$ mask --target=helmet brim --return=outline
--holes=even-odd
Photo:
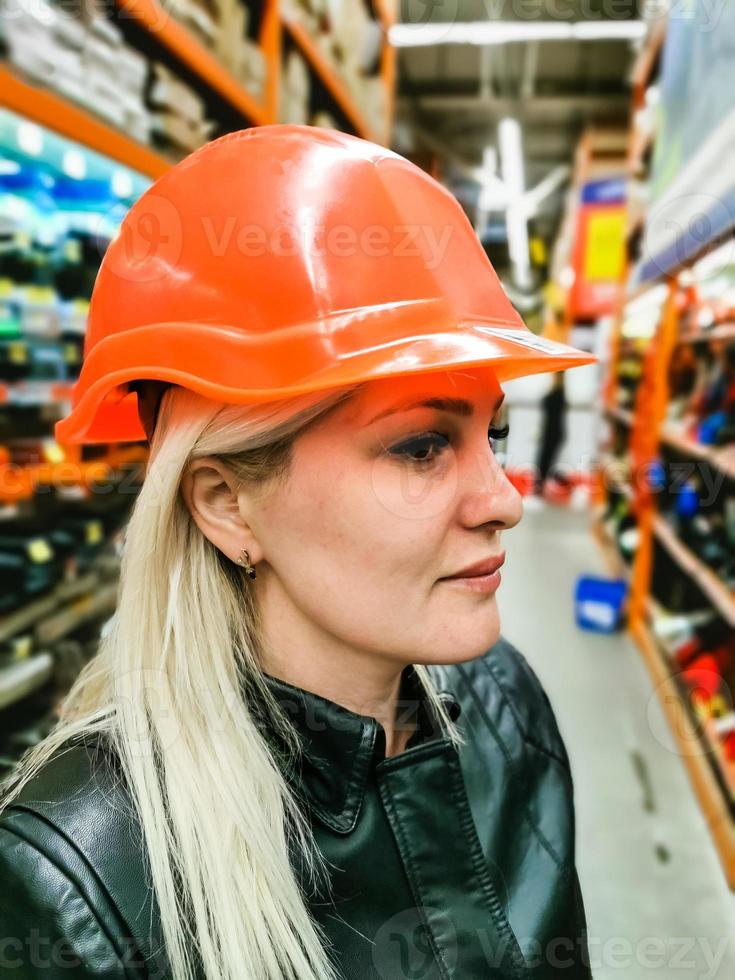
[[[147,333],[131,347],[128,335],[111,335],[95,347],[84,363],[77,387],[83,394],[76,401],[73,393],[71,414],[56,423],[55,436],[60,443],[104,443],[146,440],[146,433],[138,413],[137,393],[129,389],[132,381],[148,379],[184,386],[211,399],[234,404],[261,403],[383,378],[477,366],[491,366],[499,382],[534,374],[558,371],[598,362],[593,354],[533,333],[524,326],[471,317],[412,331],[409,336],[377,339],[374,345],[341,356],[334,338],[327,330],[315,339],[327,356],[317,357],[313,337],[305,357],[292,357],[276,371],[270,358],[259,364],[257,339],[245,339],[241,330],[210,324],[175,323],[139,328],[134,333]],[[148,367],[139,352],[154,349]],[[126,353],[135,353],[126,364]]]

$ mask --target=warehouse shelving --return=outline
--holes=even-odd
[[[0,105],[26,118],[152,178],[160,177],[173,163],[159,153],[137,142],[87,111],[70,102],[62,96],[21,79],[15,70],[0,63]]]
[[[258,19],[246,42],[260,50],[243,48],[243,58],[258,56],[256,62],[243,60],[242,81],[236,72],[241,62],[209,47],[196,29],[177,19],[162,0],[115,0],[104,16],[111,18],[125,46],[182,80],[221,132],[279,122],[279,92],[287,52],[295,50],[305,62],[311,89],[309,112],[326,111],[336,126],[379,143],[389,143],[397,55],[386,39],[397,13],[395,0],[357,0],[380,27],[372,25],[375,57],[371,75],[381,107],[379,120],[360,100],[358,67],[345,55],[345,76],[341,75],[339,55],[331,59],[325,35],[311,34],[305,23],[300,23],[285,0],[263,0],[248,10]],[[74,558],[64,565],[62,580],[42,593],[30,593],[21,606],[0,614],[0,711],[13,715],[13,704],[30,699],[18,708],[25,720],[36,711],[54,710],[48,704],[80,667],[75,658],[92,654],[99,624],[114,613],[118,595],[119,560],[123,531],[110,532],[90,572]],[[45,129],[43,164],[57,169],[66,150],[58,136],[92,152],[85,158],[92,178],[121,165],[128,169],[136,195],[176,163],[176,152],[164,152],[136,137],[93,110],[90,102],[77,102],[42,82],[37,68],[24,70],[22,61],[0,61],[0,109],[9,109],[6,136],[25,119]],[[14,436],[0,448],[0,511],[9,524],[32,515],[43,490],[81,502],[81,512],[95,514],[94,491],[103,485],[131,479],[137,486],[147,461],[147,447],[142,444],[109,445],[87,455],[81,445],[38,447],[41,462],[13,464]],[[0,408],[7,416],[53,406],[59,414],[70,410],[74,381],[31,381],[31,377],[0,382]],[[247,88],[254,64],[265,69],[261,84]],[[39,338],[58,340],[58,323]],[[0,768],[12,765],[13,759],[1,753]],[[78,316],[83,331],[85,311]],[[33,158],[18,144],[27,161]]]
[[[629,577],[628,629],[640,649],[717,848],[728,883],[735,890],[735,760],[727,758],[717,733],[718,723],[735,724],[733,704],[721,720],[697,709],[681,676],[681,667],[670,657],[655,628],[668,615],[651,594],[656,555],[664,555],[726,625],[735,629],[735,590],[681,539],[675,526],[659,511],[656,489],[642,475],[666,453],[709,466],[727,481],[735,481],[735,446],[719,447],[697,443],[668,420],[670,366],[678,347],[712,342],[735,343],[735,324],[727,320],[692,329],[686,297],[697,261],[723,239],[719,228],[719,242],[702,242],[702,249],[672,269],[662,265],[654,277],[655,264],[643,261],[636,253],[646,228],[646,215],[631,204],[627,232],[627,267],[610,341],[609,366],[603,409],[608,420],[626,433],[625,450],[633,470],[630,504],[637,522],[638,544]],[[652,296],[659,289],[662,302],[653,302],[650,335],[641,334],[641,371],[632,412],[618,405],[621,342],[626,315],[632,304]],[[657,66],[661,63],[666,33],[665,20],[655,23],[636,63],[633,75],[632,114],[644,106],[646,89],[654,80]],[[640,179],[644,158],[650,158],[655,135],[641,134],[631,125],[628,159],[630,181]],[[613,575],[625,573],[615,541],[611,539],[599,515],[591,526]],[[619,492],[621,488],[605,480],[611,462],[603,453],[598,474],[604,510],[608,491]],[[642,268],[649,273],[641,278]]]
[[[54,662],[51,653],[43,652],[12,664],[0,668],[0,711],[22,699],[47,682],[53,675]]]
[[[727,587],[716,574],[689,549],[679,539],[673,530],[660,515],[654,514],[652,526],[654,535],[664,546],[680,567],[696,582],[725,619],[735,628],[735,592]]]
[[[244,87],[190,31],[170,14],[158,0],[116,0],[117,6],[173,54],[206,85],[213,89],[255,126],[273,120],[274,106],[272,93],[268,95],[262,106]],[[266,54],[269,77],[277,68],[277,13],[274,0],[268,1],[264,15],[264,25],[261,35],[261,44]]]
[[[387,42],[387,31],[396,16],[388,0],[374,4],[383,34],[380,73],[388,95],[383,132],[373,132],[348,86],[324,54],[306,27],[277,0],[268,0],[264,3],[259,42],[267,63],[265,97],[261,105],[241,82],[182,24],[169,14],[158,0],[116,0],[117,6],[145,32],[153,45],[170,52],[200,84],[204,90],[214,92],[242,118],[242,127],[278,122],[278,92],[284,31],[290,36],[329,95],[338,111],[357,135],[379,142],[388,143],[393,111],[393,91],[395,80],[395,51]],[[110,124],[55,92],[33,84],[8,64],[0,64],[0,105],[152,178],[157,178],[174,162],[161,153],[141,144]]]
[[[678,451],[687,456],[707,462],[721,471],[731,479],[735,479],[735,447],[730,447],[723,449],[713,449],[712,447],[696,443],[691,440],[681,436],[669,427],[663,425],[660,432],[661,441]]]
[[[720,765],[711,765],[708,758],[699,749],[704,733],[685,705],[685,698],[677,686],[671,670],[649,625],[644,619],[637,619],[631,623],[630,630],[642,654],[682,759],[687,769],[708,827],[717,848],[730,885],[735,888],[735,833],[728,791],[722,786],[725,775]]]
[[[322,53],[307,29],[295,18],[284,12],[282,18],[284,26],[326,88],[331,94],[335,102],[354,127],[356,133],[374,139],[378,138],[371,133],[370,129],[354,99],[347,88]]]

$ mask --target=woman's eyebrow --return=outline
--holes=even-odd
[[[419,396],[411,396],[411,398],[403,400],[383,410],[363,425],[368,425],[382,418],[400,411],[407,411],[413,408],[426,407],[457,414],[464,417],[472,416],[474,409],[473,403],[463,399],[439,397]],[[506,397],[504,392],[499,397],[495,405],[496,410],[500,407]]]

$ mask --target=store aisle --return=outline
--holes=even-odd
[[[522,520],[505,538],[507,558],[498,595],[503,634],[522,651],[544,682],[568,747],[575,783],[579,874],[585,897],[595,980],[667,978],[730,980],[735,974],[735,896],[729,890],[682,760],[678,757],[648,673],[632,639],[625,634],[605,636],[580,631],[574,623],[573,596],[575,579],[582,573],[608,574],[589,528],[589,513],[548,506],[542,511],[526,511]]]

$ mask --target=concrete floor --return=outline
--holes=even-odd
[[[733,980],[735,976],[735,895],[729,890],[683,762],[676,750],[646,668],[634,642],[626,634],[604,635],[581,631],[575,624],[573,602],[575,580],[583,573],[608,574],[600,552],[590,532],[588,513],[546,505],[542,511],[527,509],[520,524],[503,538],[507,556],[498,597],[503,635],[521,650],[536,670],[547,691],[568,749],[574,778],[577,822],[577,865],[587,912],[594,980],[678,980]]]

